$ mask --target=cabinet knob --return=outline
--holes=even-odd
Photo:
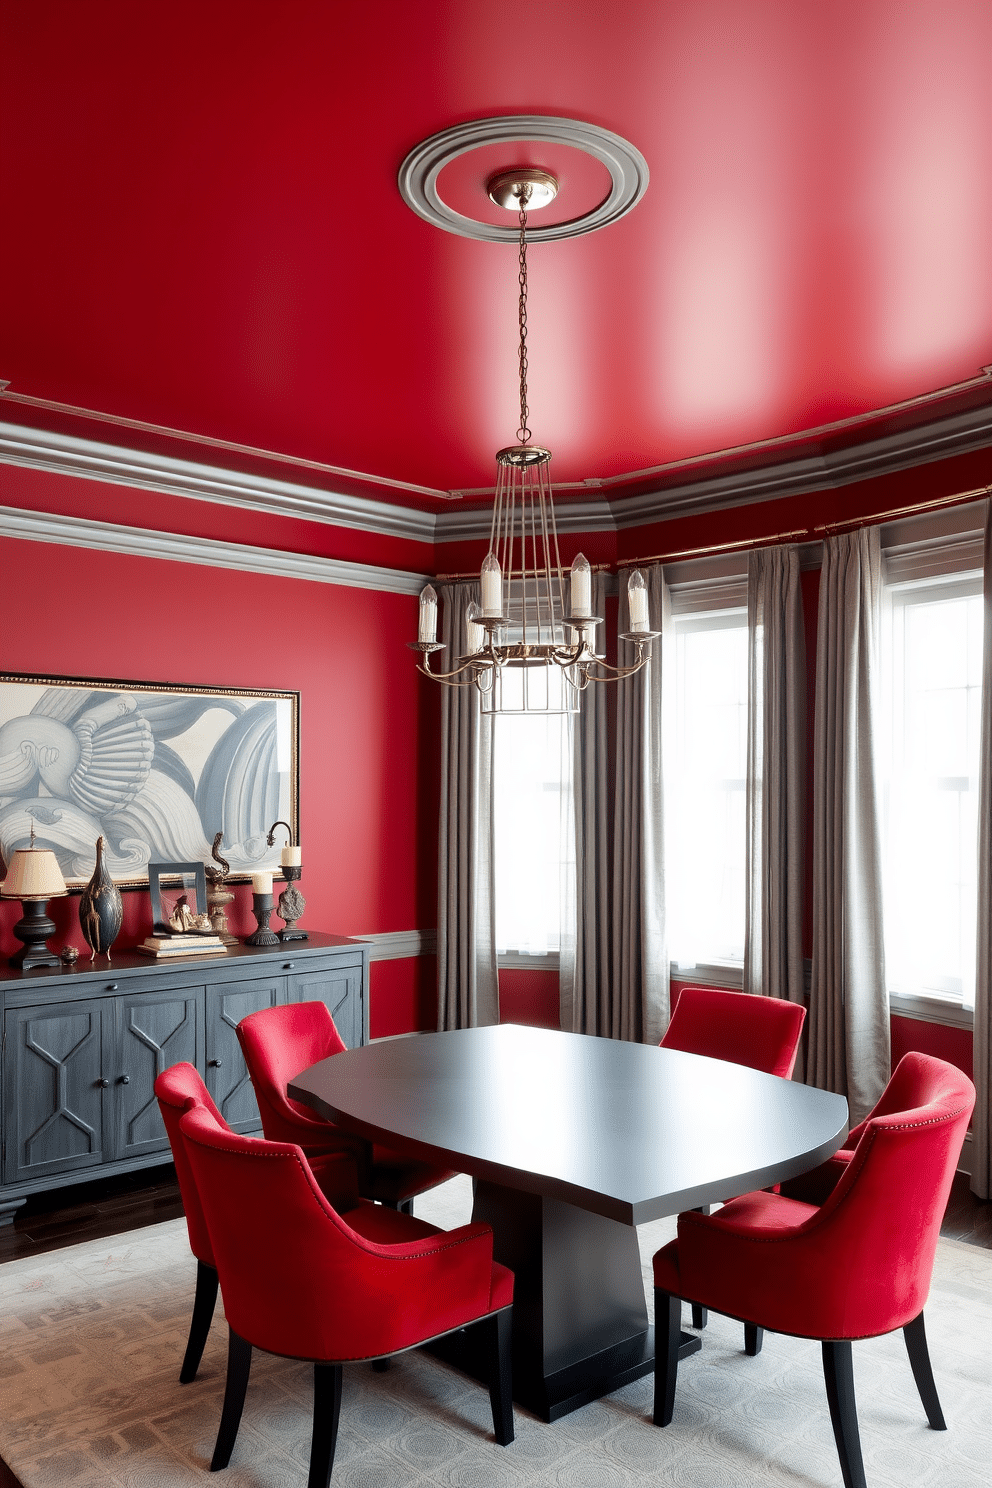
[[[109,1079],[102,1077],[97,1080],[97,1086],[104,1089],[109,1087],[110,1083]]]
[[[290,971],[294,969],[294,965],[293,961],[288,963],[284,964],[283,970]]]
[[[118,984],[115,982],[106,985],[106,991],[111,992],[118,990]]]
[[[120,1076],[120,1084],[126,1085],[130,1083],[130,1078],[128,1074],[124,1074]]]
[[[215,1058],[208,1061],[208,1066],[217,1068],[221,1067],[223,1062],[221,1058]]]

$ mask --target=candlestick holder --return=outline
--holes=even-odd
[[[281,941],[304,940],[309,939],[307,931],[297,929],[297,921],[301,918],[306,906],[305,898],[295,885],[302,875],[302,865],[283,865],[280,871],[287,882],[287,886],[279,896],[277,913],[285,922],[284,928],[276,933]]]
[[[273,897],[271,893],[261,894],[252,892],[252,907],[258,928],[253,934],[246,938],[245,944],[257,946],[273,946],[279,944],[279,936],[269,928],[269,920],[273,911]]]

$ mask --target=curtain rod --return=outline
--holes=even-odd
[[[749,538],[631,559],[618,560],[616,569],[621,570],[658,562],[669,562],[708,555],[755,549],[795,540],[813,540],[844,531],[855,531],[868,526],[874,526],[899,517],[924,514],[928,512],[959,505],[965,505],[992,494],[992,485],[928,501],[916,503],[855,519],[845,519],[811,526],[756,538]]]
[[[652,563],[669,562],[709,555],[751,550],[797,540],[812,540],[843,531],[853,531],[905,516],[919,515],[949,507],[967,504],[992,495],[992,486],[986,486],[925,502],[916,503],[860,518],[824,523],[756,538],[747,538],[618,561],[615,565],[602,563],[590,565],[593,571],[602,572],[620,571]],[[439,582],[469,581],[478,578],[478,570],[472,572],[435,575]]]

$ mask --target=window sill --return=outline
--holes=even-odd
[[[889,997],[890,1013],[907,1018],[971,1030],[974,1022],[973,1009],[962,1007],[960,1003],[951,998],[924,994],[890,992]]]
[[[670,963],[670,982],[675,981],[684,985],[700,985],[709,987],[726,988],[739,991],[743,989],[743,968],[741,964],[728,962],[700,963],[690,967]]]
[[[498,970],[558,971],[560,960],[559,952],[531,953],[516,951],[498,952],[497,960]]]

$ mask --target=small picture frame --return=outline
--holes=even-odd
[[[205,866],[202,862],[148,863],[149,885],[154,931],[158,935],[174,935],[180,932],[170,922],[180,904],[185,904],[194,916],[207,913]]]

